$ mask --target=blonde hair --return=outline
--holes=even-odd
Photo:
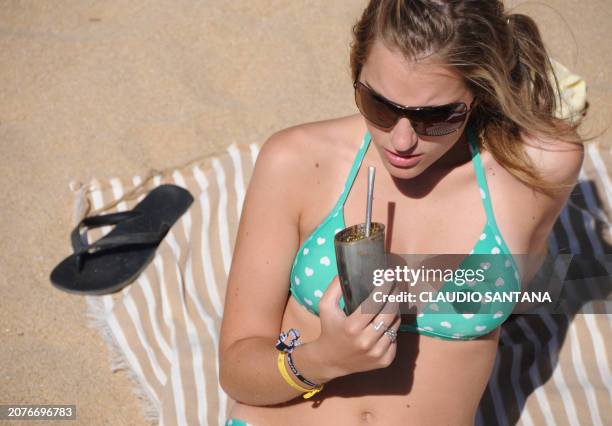
[[[494,0],[371,0],[353,29],[353,39],[350,52],[350,65],[353,82],[357,79],[375,40],[379,40],[390,49],[398,51],[408,60],[418,61],[431,57],[452,68],[461,75],[477,99],[470,120],[479,136],[479,144],[484,144],[498,162],[518,179],[529,186],[551,196],[557,188],[569,186],[548,182],[538,173],[522,147],[521,135],[535,136],[543,140],[560,140],[581,146],[588,139],[580,137],[576,131],[580,124],[581,113],[568,118],[556,117],[559,101],[559,85],[536,23],[528,16],[521,14],[506,14],[502,1]]]

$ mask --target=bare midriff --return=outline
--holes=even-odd
[[[298,397],[285,403],[267,406],[249,406],[237,401],[230,415],[258,426],[268,426],[294,424],[331,425],[415,425],[432,424],[473,425],[476,410],[492,369],[496,353],[498,330],[474,341],[447,341],[407,332],[398,333],[396,358],[389,367],[339,377],[327,383],[322,391],[309,399]],[[290,297],[282,320],[282,329],[299,328],[302,342],[314,341],[320,334],[320,320]],[[300,419],[296,424],[292,419]]]

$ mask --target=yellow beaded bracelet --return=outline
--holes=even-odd
[[[302,387],[295,383],[288,373],[285,366],[285,360],[286,352],[279,352],[277,360],[277,365],[281,375],[288,384],[293,388],[301,392],[306,392],[303,394],[303,398],[307,399],[311,397],[315,394],[322,390],[323,384],[313,389],[307,389]]]

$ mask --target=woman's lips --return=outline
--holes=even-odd
[[[385,149],[384,150],[386,155],[388,159],[391,164],[397,167],[412,167],[419,163],[422,158],[423,154],[418,154],[406,156],[401,156]]]

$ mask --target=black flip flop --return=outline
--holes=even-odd
[[[98,295],[112,293],[120,290],[135,280],[154,257],[156,249],[174,223],[184,214],[193,202],[193,196],[185,189],[176,185],[164,184],[153,189],[132,210],[84,218],[71,232],[71,241],[74,253],[66,258],[54,268],[50,275],[51,282],[58,289],[72,293]],[[105,225],[117,225],[109,233],[92,244],[88,244],[87,229]],[[81,234],[81,228],[85,226],[85,232]]]

